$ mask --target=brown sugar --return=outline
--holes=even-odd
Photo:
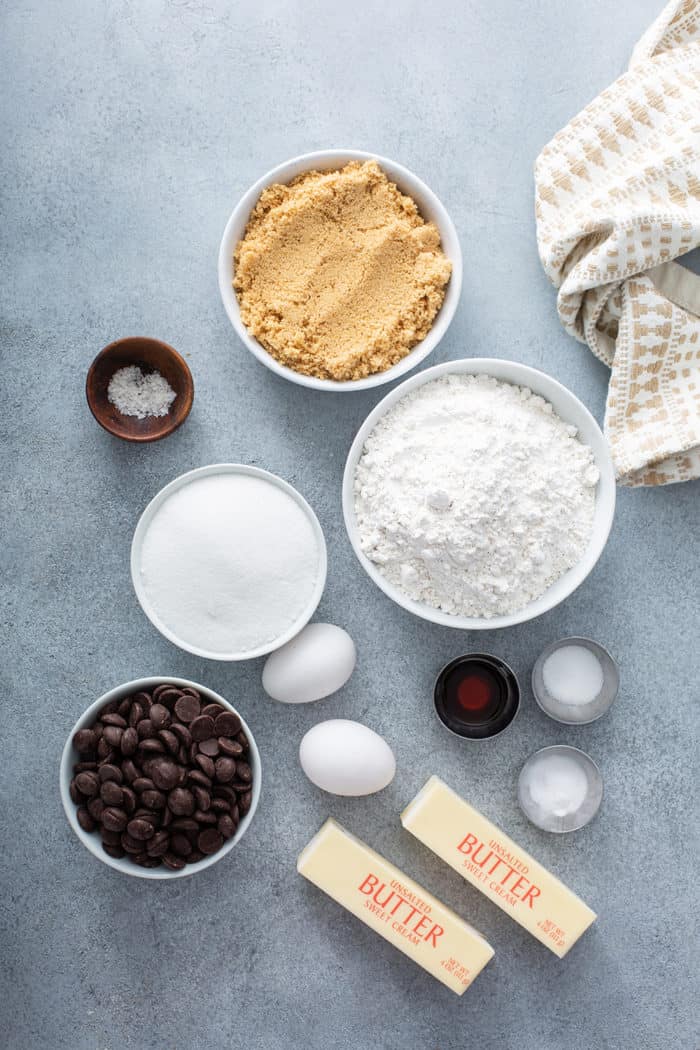
[[[413,199],[401,193],[374,161],[350,163],[339,171],[303,173],[287,185],[273,184],[263,191],[251,215],[243,238],[234,249],[234,284],[244,325],[272,356],[295,371],[326,379],[353,380],[386,370],[402,358],[427,335],[442,304],[452,267],[442,250],[437,226],[423,220]]]

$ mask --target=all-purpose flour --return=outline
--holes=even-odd
[[[142,541],[140,575],[149,604],[162,623],[179,639],[207,651],[227,655],[248,653],[279,638],[302,616],[312,598],[321,569],[321,552],[311,521],[297,501],[273,483],[262,478],[241,474],[225,473],[198,478],[171,494],[157,511]]]
[[[362,549],[391,583],[415,600],[456,615],[491,617],[516,612],[540,595],[581,558],[591,534],[598,472],[592,451],[577,438],[576,429],[561,420],[547,401],[525,389],[487,377],[453,374],[428,382],[406,396],[381,418],[367,440],[355,475],[355,509]]]

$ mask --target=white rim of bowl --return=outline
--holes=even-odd
[[[452,321],[460,299],[463,273],[462,255],[456,229],[445,207],[433,191],[410,170],[390,159],[374,153],[350,149],[334,149],[306,153],[290,159],[273,168],[255,182],[244,194],[228,219],[220,244],[218,258],[218,284],[224,308],[235,331],[248,350],[271,371],[292,382],[312,389],[337,392],[360,391],[392,382],[415,367],[435,349],[446,333]],[[288,182],[303,171],[315,170],[332,170],[354,160],[375,160],[402,192],[411,196],[415,194],[427,201],[431,216],[425,215],[421,202],[416,201],[423,218],[434,222],[440,232],[443,251],[452,264],[452,271],[444,300],[427,335],[403,358],[389,369],[358,380],[340,381],[321,379],[299,373],[277,361],[250,333],[241,319],[238,301],[232,286],[233,272],[232,263],[233,253],[232,230],[240,224],[243,213],[247,220],[263,190],[274,182]]]
[[[301,494],[290,484],[275,474],[257,467],[232,463],[228,464],[213,464],[194,469],[179,476],[163,487],[149,502],[142,513],[136,527],[131,545],[130,566],[132,583],[141,608],[154,627],[165,637],[179,648],[202,658],[223,662],[235,662],[258,658],[275,650],[297,635],[309,621],[316,611],[325,587],[327,575],[327,550],[324,535],[315,512]],[[162,622],[150,604],[141,580],[139,570],[141,549],[146,532],[159,508],[172,493],[199,479],[218,474],[240,474],[255,477],[273,484],[295,500],[309,518],[317,541],[319,553],[319,571],[314,591],[303,613],[283,635],[271,642],[244,653],[224,654],[203,649],[181,639]]]
[[[601,556],[610,533],[614,516],[616,494],[614,470],[609,448],[597,422],[583,403],[564,385],[545,373],[526,365],[506,359],[486,358],[465,358],[432,366],[405,380],[386,395],[369,414],[356,434],[347,456],[342,485],[342,504],[346,531],[355,555],[367,574],[380,589],[399,606],[427,621],[461,630],[494,630],[512,626],[538,617],[567,599],[587,577]],[[596,495],[596,512],[599,506],[607,512],[602,520],[602,527],[592,533],[588,548],[581,559],[560,580],[569,577],[570,587],[560,595],[552,594],[559,579],[540,597],[515,613],[487,619],[452,615],[411,599],[387,580],[362,551],[355,517],[353,485],[356,466],[367,438],[380,418],[412,390],[446,374],[493,375],[492,369],[513,374],[509,379],[494,376],[500,381],[527,387],[549,402],[549,395],[538,391],[538,384],[550,385],[563,395],[563,399],[575,404],[599,437],[599,450],[594,450],[596,464],[600,472]],[[566,421],[566,414],[554,409]],[[604,488],[605,502],[600,497]],[[532,605],[538,605],[533,613]]]
[[[59,783],[61,799],[68,822],[82,844],[99,860],[120,873],[133,877],[155,880],[165,880],[192,876],[212,866],[224,857],[239,843],[252,821],[258,805],[262,781],[262,772],[260,754],[249,725],[240,713],[230,702],[210,688],[190,680],[164,675],[137,679],[113,688],[91,704],[78,719],[70,732],[63,750],[60,765]],[[189,686],[201,692],[203,696],[221,704],[240,718],[242,728],[249,740],[251,764],[253,775],[251,808],[241,820],[233,837],[225,843],[221,850],[195,865],[188,865],[179,871],[161,868],[147,869],[131,863],[127,864],[124,858],[112,858],[101,849],[101,841],[95,833],[85,832],[77,822],[77,806],[70,797],[69,788],[72,777],[72,767],[78,759],[78,754],[73,745],[73,737],[78,730],[86,727],[96,716],[99,710],[111,701],[124,698],[143,689],[147,690],[161,683],[169,683],[180,687]]]

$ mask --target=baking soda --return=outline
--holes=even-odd
[[[604,682],[604,672],[599,660],[594,653],[584,646],[571,644],[555,649],[546,659],[542,668],[543,683],[548,694],[562,705],[581,706],[591,703],[601,692]]]
[[[568,816],[579,811],[587,798],[589,786],[585,770],[575,758],[565,755],[546,752],[535,758],[523,779],[523,786],[537,807],[545,813],[558,817]]]

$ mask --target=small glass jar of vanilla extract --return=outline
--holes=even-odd
[[[464,739],[475,740],[489,739],[501,733],[510,725],[518,711],[520,702],[520,691],[517,679],[511,668],[501,659],[489,654],[466,654],[451,661],[439,672],[434,689],[434,704],[439,719],[447,729]]]

